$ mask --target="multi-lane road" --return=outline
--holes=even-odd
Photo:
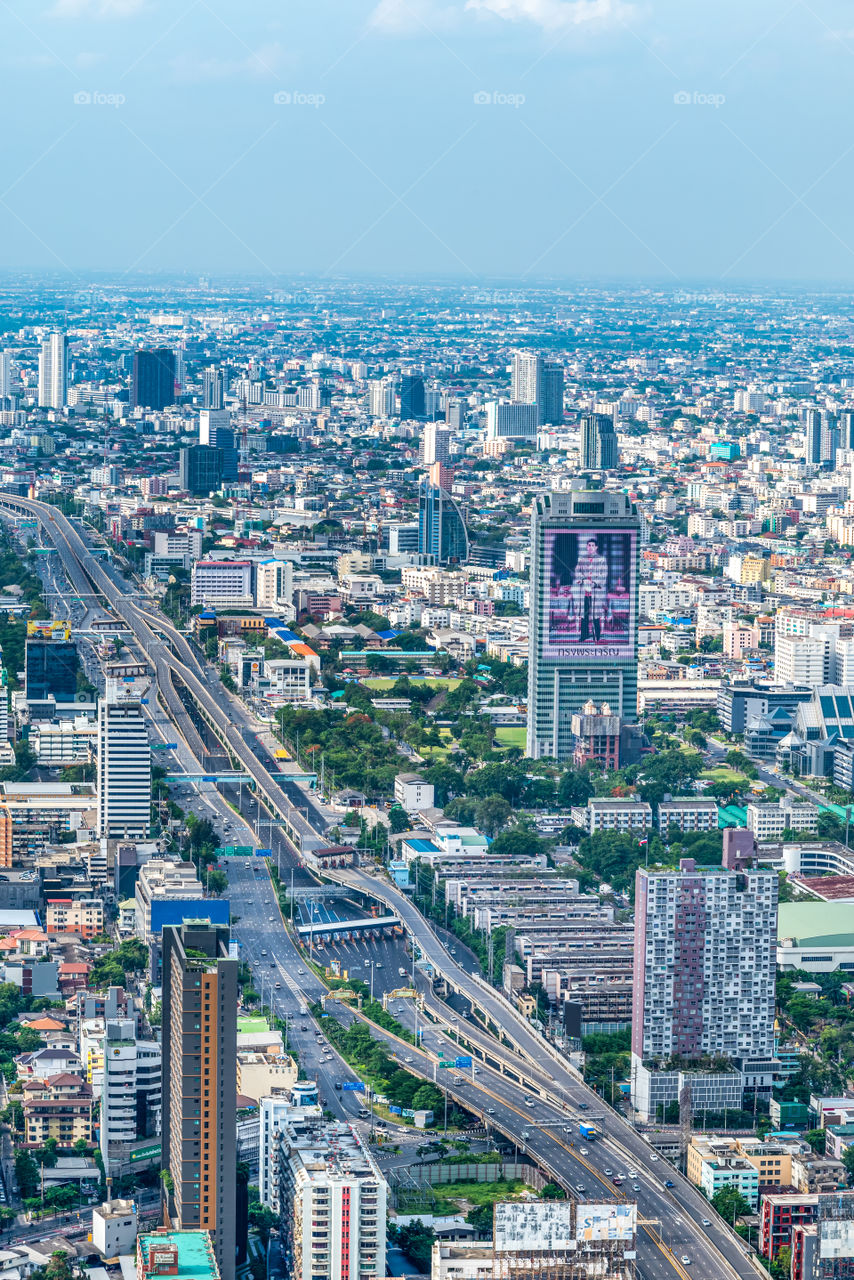
[[[449,1091],[518,1144],[580,1198],[622,1194],[636,1202],[644,1226],[638,1237],[638,1273],[653,1280],[693,1275],[745,1280],[758,1274],[743,1245],[710,1210],[706,1201],[657,1157],[635,1131],[601,1103],[563,1059],[504,998],[457,963],[412,903],[387,882],[355,869],[338,875],[344,885],[386,903],[398,914],[428,965],[479,1009],[504,1038],[502,1043],[475,1021],[460,1022],[455,1034],[471,1045],[482,1065]],[[252,738],[252,725],[185,637],[116,573],[96,559],[76,526],[53,507],[1,493],[0,504],[36,517],[56,547],[75,592],[93,614],[99,593],[126,623],[154,669],[169,722],[177,727],[183,768],[200,773],[204,746],[176,692],[175,680],[183,686],[234,762],[245,769],[290,839],[273,825],[270,843],[286,880],[291,867],[304,885],[311,882],[297,852],[324,844],[325,817],[312,801],[270,773],[265,753]],[[268,877],[249,861],[230,866],[230,895],[238,939],[269,1004],[278,1015],[287,1018],[306,1069],[314,1072],[330,1110],[351,1116],[361,1103],[333,1087],[348,1072],[307,1016],[307,1003],[317,999],[324,988],[302,959],[278,912]],[[431,983],[421,980],[428,1012],[436,1020],[422,1049],[413,1049],[377,1031],[378,1038],[387,1040],[410,1069],[430,1080],[436,1075],[439,1052],[451,1053],[455,1041],[442,1039],[440,1024],[452,1025],[455,1015],[433,994]],[[401,959],[400,943],[386,944],[387,958],[360,975],[368,980],[372,971],[377,993],[401,983],[393,958]],[[210,783],[200,800],[223,826],[242,822]],[[595,1111],[604,1132],[600,1141],[581,1147],[577,1124]],[[359,961],[359,944],[337,949],[346,968],[380,958],[365,942]],[[615,1173],[628,1176],[619,1194],[611,1180]]]

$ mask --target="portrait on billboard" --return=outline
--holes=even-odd
[[[557,658],[633,658],[635,641],[632,602],[634,587],[634,531],[590,529],[546,530],[545,551],[547,582],[547,613],[543,649],[543,656]]]

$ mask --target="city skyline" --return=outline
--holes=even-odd
[[[283,17],[268,3],[247,14],[232,1],[180,10],[167,18],[155,0],[59,0],[35,8],[18,1],[10,10],[4,91],[21,124],[7,141],[1,215],[7,267],[126,273],[179,270],[249,272],[449,274],[458,277],[848,281],[854,278],[854,251],[846,220],[851,196],[844,96],[852,42],[845,12],[839,4],[740,7],[731,3],[686,15],[671,3],[645,8],[612,0],[494,0],[340,3]],[[809,94],[791,93],[792,80],[811,85]]]

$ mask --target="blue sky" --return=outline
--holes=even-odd
[[[0,199],[1,267],[123,272],[183,271],[264,275],[437,274],[465,279],[650,278],[665,281],[815,280],[846,285],[854,279],[854,135],[851,131],[854,17],[850,3],[714,0],[313,0],[4,0],[0,89],[5,121]]]

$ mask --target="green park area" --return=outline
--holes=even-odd
[[[524,751],[527,739],[527,729],[523,726],[517,726],[513,727],[500,727],[495,730],[495,742],[502,747],[515,747]]]
[[[739,786],[749,787],[751,781],[744,774],[725,765],[703,770],[699,776],[703,779]]]
[[[435,1184],[431,1187],[432,1197],[431,1212],[439,1217],[462,1213],[477,1208],[491,1208],[493,1204],[499,1201],[539,1199],[537,1193],[521,1179],[499,1179],[492,1182],[462,1182]]]

